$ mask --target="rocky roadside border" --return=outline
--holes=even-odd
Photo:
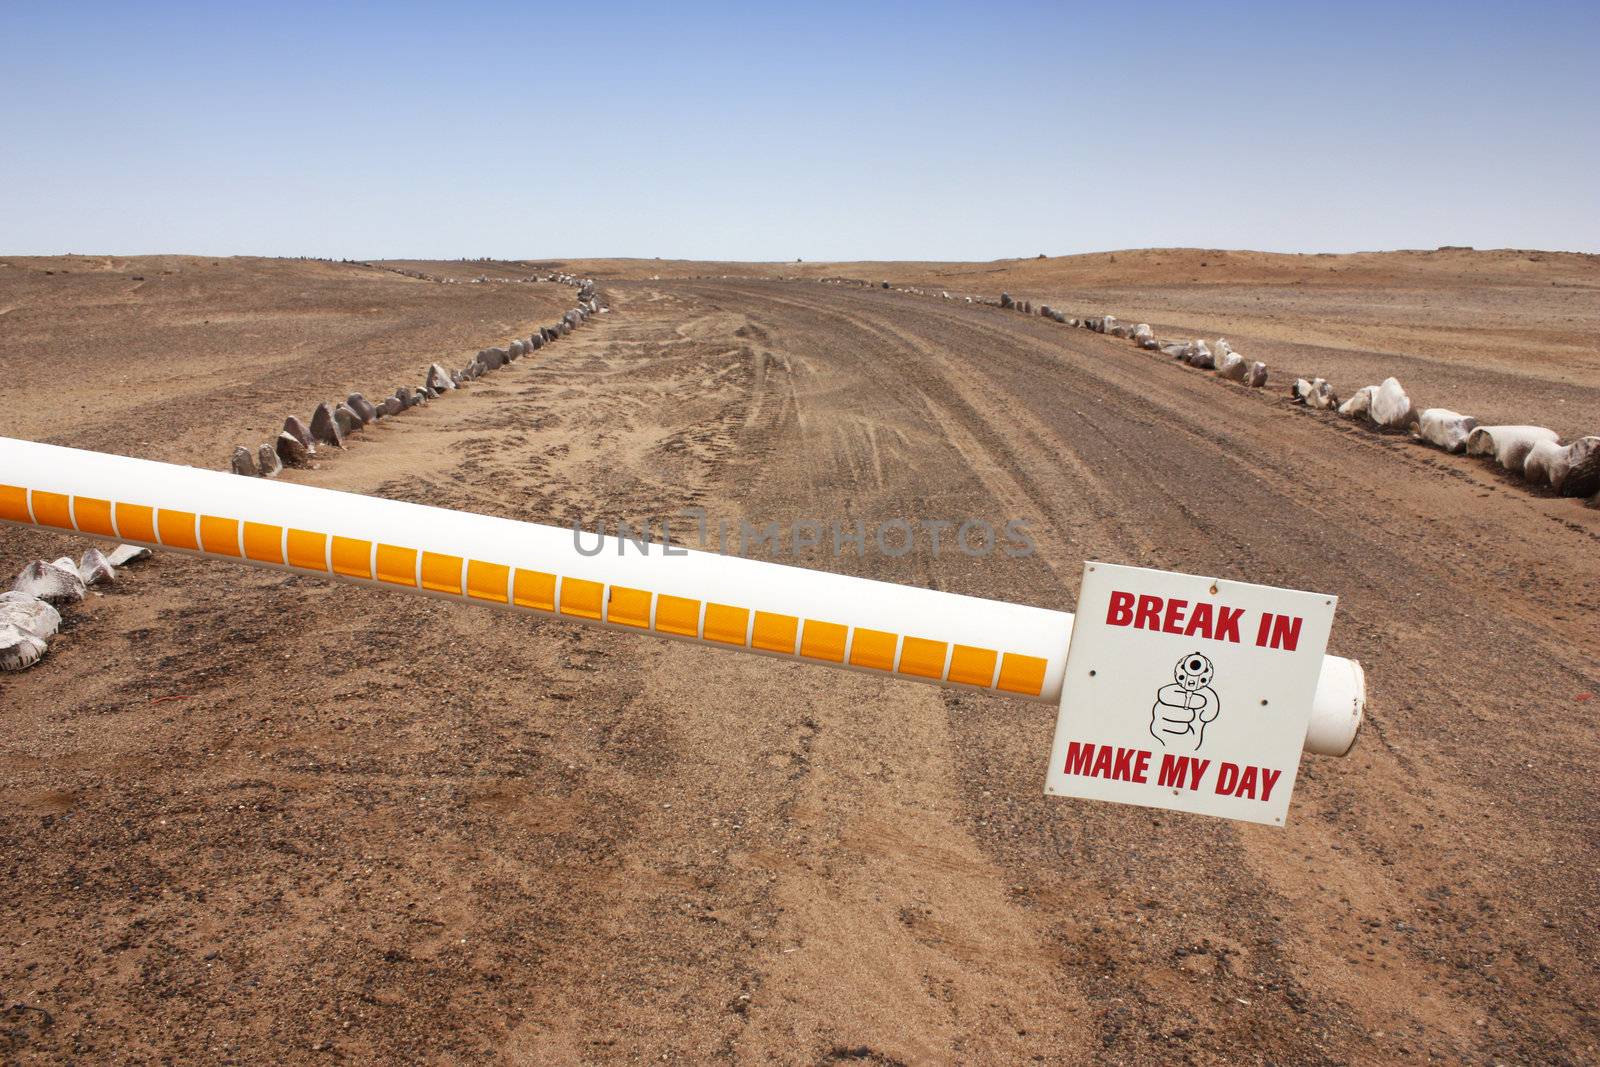
[[[1563,445],[1555,431],[1533,424],[1482,426],[1476,418],[1441,407],[1418,408],[1395,376],[1378,384],[1362,386],[1343,401],[1332,384],[1322,377],[1297,378],[1288,391],[1293,402],[1314,410],[1329,411],[1379,433],[1403,434],[1433,448],[1482,458],[1536,486],[1566,497],[1587,498],[1592,506],[1600,506],[1600,435],[1585,435]],[[1003,292],[998,299],[966,294],[958,298],[968,305],[982,305],[1043,317],[1065,325],[1131,340],[1142,349],[1159,352],[1198,369],[1213,371],[1220,378],[1256,388],[1266,387],[1269,372],[1264,362],[1247,360],[1221,338],[1213,342],[1156,338],[1149,324],[1120,322],[1114,315],[1072,317],[1048,305],[1035,306]],[[887,279],[875,285],[863,279],[835,277],[818,279],[820,283],[887,290],[956,302],[951,292],[892,286]]]

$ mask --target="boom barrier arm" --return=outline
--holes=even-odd
[[[0,519],[221,559],[639,632],[1049,703],[1058,702],[1073,620],[1069,613],[657,544],[641,547],[606,536],[593,556],[579,551],[570,529],[120,456],[0,438]],[[1305,746],[1315,753],[1341,755],[1351,747],[1365,707],[1365,683],[1358,662],[1328,655],[1324,660]]]

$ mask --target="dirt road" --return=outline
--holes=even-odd
[[[1420,407],[1441,407],[1472,414],[1486,424],[1531,422],[1551,427],[1566,437],[1595,433],[1600,424],[1600,255],[1506,249],[1485,251],[1450,249],[1333,255],[1291,255],[1209,249],[1158,248],[975,263],[948,262],[715,264],[678,261],[592,260],[573,268],[598,278],[743,276],[853,279],[860,285],[915,286],[936,302],[941,292],[995,301],[1004,290],[1036,307],[1046,303],[1072,316],[1114,315],[1126,323],[1149,322],[1160,337],[1227,339],[1248,358],[1265,360],[1283,389],[1297,376],[1327,378],[1343,397],[1394,374]]]
[[[1039,551],[1030,557],[934,555],[801,556],[802,564],[1069,609],[1082,560],[1093,557],[1329,591],[1342,597],[1332,651],[1363,660],[1374,699],[1362,741],[1347,759],[1306,758],[1288,828],[1279,830],[1042,797],[1050,709],[163,555],[82,610],[41,668],[4,680],[0,1053],[13,1060],[360,1061],[375,1059],[706,1062],[1592,1062],[1599,1058],[1595,699],[1600,686],[1600,511],[1531,493],[1477,463],[1364,432],[1098,336],[1015,315],[799,282],[613,282],[617,314],[447,400],[376,426],[304,481],[542,521],[667,515],[689,505],[732,520],[1026,519]],[[6,534],[2,563],[64,552],[69,539]]]

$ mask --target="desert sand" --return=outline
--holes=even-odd
[[[1600,432],[1600,259],[1554,253],[1449,251],[1330,257],[1159,250],[985,264],[722,264],[616,260],[390,264],[485,283],[445,285],[355,263],[179,257],[0,258],[0,412],[7,435],[216,468],[292,414],[356,389],[380,395],[553,318],[572,290],[509,280],[553,268],[594,276],[613,310],[572,336],[442,400],[371,427],[290,480],[543,522],[666,516],[686,506],[759,524],[802,517],[1027,519],[1039,549],[1030,558],[808,554],[803,565],[1070,610],[1084,559],[1110,560],[1338,593],[1332,651],[1363,662],[1372,698],[1361,740],[1346,759],[1306,757],[1286,829],[1043,797],[1051,708],[159,553],[75,610],[42,664],[0,679],[0,1057],[10,1062],[465,1062],[1104,1063],[1593,1062],[1600,1057],[1596,912],[1600,509],[1533,489],[1492,467],[1291,405],[1291,376],[1315,372],[1348,391],[1396,373],[1419,403],[1578,434]],[[815,280],[836,277],[1029,300],[1230,342],[1272,366],[1273,386],[1253,392],[1111,338],[979,305]],[[87,547],[86,537],[4,528],[0,572]]]

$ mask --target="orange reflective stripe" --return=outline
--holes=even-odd
[[[279,564],[284,563],[283,542],[283,531],[281,527],[246,521],[243,525],[243,544],[246,558],[260,562]]]
[[[662,595],[657,598],[655,618],[655,629],[660,632],[681,636],[698,637],[701,601],[676,596]]]
[[[32,495],[32,505],[34,520],[39,524],[71,530],[73,527],[70,510],[70,499],[67,495],[33,490]]]
[[[332,538],[331,555],[333,573],[351,577],[372,578],[372,543],[364,540],[335,536]]]
[[[199,545],[196,528],[197,518],[195,513],[162,508],[157,511],[157,528],[162,545],[166,546],[199,550]]]
[[[755,615],[752,636],[752,646],[759,649],[790,654],[795,652],[800,620],[794,616],[757,611]]]
[[[561,614],[596,620],[600,619],[604,592],[604,584],[593,581],[563,577],[560,584],[559,595],[559,610]]]
[[[852,665],[884,670],[891,670],[893,666],[898,637],[892,633],[857,627],[854,631],[850,652],[850,661]]]
[[[27,502],[28,492],[26,488],[0,484],[0,519],[23,523],[33,523]]]
[[[462,567],[465,560],[461,557],[439,554],[423,551],[421,567],[421,587],[428,590],[451,593],[459,595],[462,591]]]
[[[131,541],[137,541],[153,544],[157,543],[155,531],[154,509],[146,506],[116,502],[114,506],[115,521],[120,539]]]
[[[613,586],[607,604],[607,622],[641,628],[647,628],[649,624],[652,594],[644,590]]]
[[[511,568],[507,566],[474,560],[469,560],[467,566],[467,592],[470,597],[500,603],[508,603],[508,587]]]
[[[800,654],[805,657],[839,663],[844,662],[845,644],[849,628],[839,624],[806,619],[803,626]]]
[[[290,565],[300,568],[324,572],[328,571],[327,556],[327,534],[306,531],[290,528],[287,535],[287,556]]]
[[[996,651],[957,644],[953,649],[948,680],[987,688],[993,683],[998,655]]]
[[[112,521],[110,501],[83,497],[73,497],[73,513],[77,527],[80,531],[112,538],[118,536]]]
[[[418,552],[414,549],[400,547],[379,543],[376,549],[376,577],[381,581],[413,588],[417,588],[417,566]]]
[[[936,679],[942,678],[949,647],[947,643],[909,636],[904,639],[898,669],[899,673],[921,677]]]
[[[1047,662],[1042,658],[1007,652],[1003,657],[997,688],[1006,691],[1033,696],[1039,695],[1042,690]]]
[[[750,614],[748,609],[713,603],[707,603],[704,626],[704,639],[727,644],[742,645],[746,643]]]
[[[513,601],[517,606],[552,612],[555,610],[555,598],[556,576],[548,573],[517,569],[513,579]]]
[[[199,521],[201,544],[206,552],[237,557],[241,555],[239,543],[240,522],[234,519],[226,519],[202,514]]]

